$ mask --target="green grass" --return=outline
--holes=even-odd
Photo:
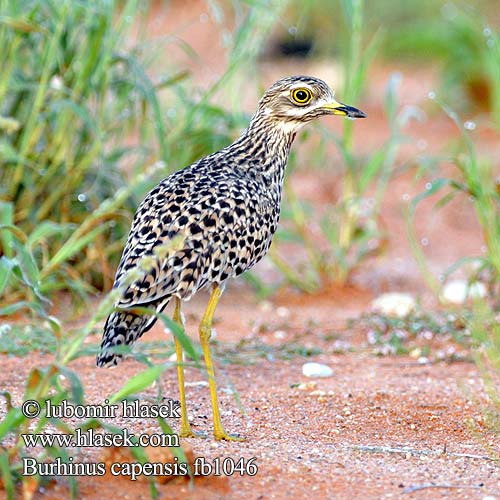
[[[23,356],[35,351],[42,353],[55,353],[57,346],[57,339],[53,332],[45,326],[40,327],[34,324],[23,325],[3,323],[0,327],[0,337],[1,353],[13,356]]]
[[[462,109],[475,112],[486,109],[492,112],[497,129],[499,125],[499,70],[498,35],[499,21],[496,0],[479,0],[475,2],[436,0],[397,2],[390,0],[365,3],[364,10],[363,36],[368,39],[375,34],[382,34],[378,55],[392,63],[427,67],[431,65],[440,67],[443,92],[452,93]],[[313,0],[306,2],[291,0],[283,18],[283,24],[293,28],[282,36],[286,41],[311,40],[314,55],[338,57],[346,52],[356,36],[350,37],[356,16],[352,14],[352,6],[356,3],[349,0],[332,0],[328,2]]]
[[[114,2],[95,1],[91,7],[81,4],[70,10],[66,1],[56,3],[32,0],[20,6],[4,1],[6,15],[0,19],[0,38],[7,46],[1,57],[0,114],[6,134],[0,140],[2,167],[0,171],[1,223],[21,229],[26,240],[36,228],[40,233],[31,245],[42,284],[30,292],[49,298],[55,291],[70,290],[81,300],[97,289],[109,289],[130,221],[131,212],[142,197],[162,176],[230,143],[249,117],[213,104],[212,97],[222,95],[238,109],[238,81],[255,68],[255,59],[276,20],[286,24],[289,15],[299,15],[295,23],[301,29],[301,20],[317,14],[321,7],[314,1],[298,14],[294,2],[279,1],[269,10],[265,5],[234,2],[231,7],[240,24],[232,37],[226,72],[196,100],[186,71],[167,67],[163,75],[149,78],[148,64],[157,64],[153,42],[122,48],[133,18],[141,19],[141,5],[131,0],[117,8]],[[358,155],[353,141],[353,123],[347,120],[339,137],[322,130],[324,144],[335,143],[343,161],[340,199],[336,205],[317,212],[298,199],[288,182],[285,188],[283,215],[290,223],[279,231],[270,257],[287,282],[309,292],[334,284],[344,284],[362,261],[384,250],[385,235],[379,219],[380,206],[409,117],[399,112],[397,98],[398,76],[388,81],[385,111],[391,129],[385,145],[365,158]],[[335,5],[335,21],[325,25],[322,36],[328,33],[337,41],[345,69],[342,100],[355,105],[360,101],[370,63],[381,49],[386,34],[372,26],[371,6],[360,0],[346,0]],[[0,231],[0,244],[6,261],[0,264],[10,278],[3,288],[5,302],[30,301],[14,274],[26,274],[27,263],[11,230]],[[293,269],[283,256],[278,243],[292,240],[306,250],[306,260]],[[493,31],[490,37],[495,46],[481,59],[494,76],[497,38]],[[320,219],[320,246],[308,223],[310,218]],[[127,194],[111,206],[104,204],[122,186]],[[275,286],[266,287],[254,276],[246,277],[264,293],[271,293]],[[409,18],[408,13],[392,13],[396,23]],[[138,140],[131,146],[123,139],[137,135]],[[153,165],[150,175],[143,177],[145,165]],[[129,169],[130,179],[121,175],[124,164]],[[162,104],[167,98],[170,111],[165,113]],[[422,9],[419,15],[431,16],[431,10]],[[89,217],[92,212],[100,212],[100,218]],[[319,156],[314,159],[319,165],[325,159]]]
[[[423,356],[433,359],[439,353],[433,348],[433,344],[451,340],[459,345],[464,349],[470,349],[472,342],[471,333],[467,325],[472,316],[472,312],[467,310],[450,312],[444,311],[427,312],[419,310],[412,313],[404,318],[395,318],[374,313],[364,314],[357,318],[349,320],[348,329],[360,329],[367,332],[367,339],[375,354],[382,355],[397,355],[410,354],[417,358]],[[448,361],[464,358],[453,351]]]
[[[463,322],[474,343],[473,354],[486,388],[490,401],[490,406],[483,406],[488,425],[495,433],[500,433],[500,420],[498,411],[500,398],[498,379],[500,375],[500,330],[498,326],[498,319],[500,283],[500,192],[498,188],[495,158],[480,158],[470,132],[464,124],[468,122],[462,118],[445,103],[437,97],[438,104],[458,129],[461,139],[447,162],[452,162],[455,168],[454,177],[438,177],[428,183],[426,191],[415,197],[410,206],[408,217],[408,236],[413,252],[428,285],[439,298],[443,280],[436,278],[429,268],[426,256],[416,236],[415,225],[419,205],[422,201],[434,196],[440,196],[435,206],[438,210],[457,196],[466,197],[471,200],[477,224],[481,231],[484,243],[484,254],[464,257],[451,266],[444,274],[444,281],[460,268],[465,268],[470,283],[481,281],[486,283],[489,294],[483,299],[476,299],[469,314],[463,317]],[[473,272],[467,272],[467,266],[472,267]]]
[[[239,24],[233,35],[226,72],[196,99],[194,85],[187,80],[188,73],[165,65],[164,74],[150,78],[148,64],[154,63],[154,44],[129,46],[125,41],[134,22],[140,23],[145,5],[135,0],[122,2],[100,0],[90,3],[64,1],[32,0],[21,3],[1,0],[0,33],[0,125],[5,133],[0,135],[0,250],[2,270],[10,279],[0,281],[5,303],[30,302],[33,295],[41,299],[61,290],[70,290],[76,298],[84,299],[89,292],[109,289],[130,223],[131,214],[148,190],[165,175],[229,144],[248,119],[241,113],[232,113],[210,102],[216,93],[227,93],[229,100],[235,100],[234,81],[245,60],[245,71],[249,71],[271,24],[275,22],[284,2],[278,2],[271,10],[265,6],[248,8],[244,3],[233,2]],[[19,286],[19,276],[30,280],[30,287]],[[168,98],[170,113],[166,113],[160,102]],[[27,244],[34,261],[21,248]]]
[[[346,0],[327,3],[312,1],[305,4],[291,1],[284,15],[284,24],[294,29],[284,37],[313,40],[316,54],[333,55],[343,62],[345,79],[341,95],[344,102],[356,105],[366,84],[367,71],[373,59],[382,55],[401,59],[405,62],[423,64],[438,61],[442,69],[441,93],[453,99],[454,106],[472,113],[487,112],[486,119],[494,127],[499,128],[500,78],[500,41],[494,15],[495,3],[486,1],[477,3],[473,6],[457,3],[426,0],[395,5],[391,2],[366,3],[361,0]],[[394,169],[399,146],[405,139],[403,131],[411,118],[418,116],[418,110],[414,113],[398,109],[397,90],[399,78],[395,75],[388,83],[384,109],[390,130],[386,144],[364,158],[357,154],[353,139],[353,123],[346,120],[343,132],[339,137],[323,130],[324,142],[333,142],[338,148],[342,161],[339,198],[334,207],[315,208],[299,199],[288,182],[285,187],[283,214],[284,225],[278,232],[275,243],[271,249],[271,259],[287,283],[307,292],[314,292],[332,285],[344,285],[362,262],[384,251],[386,239],[379,217],[382,200]],[[484,234],[489,247],[496,245],[495,207],[490,204],[487,188],[493,186],[491,173],[478,171],[492,167],[477,161],[469,151],[465,156],[467,165],[456,164],[466,177],[466,189],[479,190],[475,206],[482,205],[477,214],[488,219],[481,221],[482,227],[493,234]],[[292,265],[284,258],[292,243],[301,249],[302,259]],[[314,164],[328,163],[322,146],[314,156]],[[272,293],[275,287],[260,283],[260,294]],[[320,232],[310,221],[320,220]],[[488,249],[489,261],[495,253],[493,248]],[[479,175],[483,179],[476,183],[473,177]],[[287,244],[285,251],[280,249],[280,243]]]
[[[475,310],[475,314],[473,320],[470,325],[472,336],[476,343],[475,358],[476,364],[482,377],[486,393],[490,400],[486,403],[483,401],[478,403],[483,409],[485,425],[500,437],[500,329],[498,321],[498,312],[494,310],[483,303],[477,303]],[[490,451],[499,459],[497,448]]]
[[[224,342],[224,343],[215,342],[215,351],[220,361],[225,364],[250,365],[256,364],[265,359],[269,361],[282,360],[291,360],[298,357],[309,358],[323,353],[322,349],[318,347],[305,346],[299,339],[281,344],[273,345],[267,344],[258,339],[243,339],[235,343]]]
[[[457,149],[449,160],[455,165],[456,177],[438,177],[428,183],[426,191],[415,197],[410,206],[408,221],[408,235],[415,255],[429,286],[438,294],[441,288],[441,283],[428,269],[425,255],[418,242],[415,231],[415,220],[419,204],[431,196],[441,195],[436,204],[436,208],[441,208],[456,196],[469,197],[472,202],[477,223],[481,230],[485,245],[485,254],[470,257],[462,260],[453,265],[445,275],[446,277],[460,267],[474,260],[477,265],[476,275],[484,274],[488,276],[492,300],[497,304],[500,279],[500,194],[497,188],[497,180],[491,160],[479,158],[470,133],[463,123],[467,121],[463,119],[447,105],[438,100],[441,107],[458,129],[461,139]]]
[[[32,293],[50,294],[53,290],[70,289],[81,296],[93,287],[109,288],[112,277],[112,265],[121,251],[121,241],[128,231],[129,217],[122,209],[133,210],[136,194],[143,194],[140,182],[130,189],[122,172],[123,163],[137,161],[143,165],[167,154],[164,123],[160,114],[157,92],[133,49],[125,53],[122,48],[132,20],[140,14],[138,2],[129,0],[117,11],[116,2],[99,0],[88,4],[82,2],[30,0],[21,3],[2,0],[0,23],[0,115],[8,127],[0,137],[0,191],[2,222],[12,231],[14,225],[18,234],[1,231],[0,244],[4,258],[22,260],[21,271],[32,280]],[[126,145],[126,136],[137,134],[153,146],[150,151],[143,147]],[[15,302],[24,296],[15,279],[9,285],[8,301]],[[35,262],[29,263],[20,246],[21,241],[30,247]],[[34,267],[38,267],[41,289],[36,290]],[[123,189],[129,190],[121,199],[113,195]],[[3,268],[16,268],[14,263],[4,261]],[[156,142],[146,140],[155,130]],[[114,197],[114,204],[106,201]]]

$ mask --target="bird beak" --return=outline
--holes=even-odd
[[[322,106],[321,109],[325,110],[330,114],[346,116],[350,118],[365,118],[366,114],[358,109],[333,100],[333,101],[329,103]]]

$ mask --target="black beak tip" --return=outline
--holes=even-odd
[[[344,112],[345,112],[346,116],[350,118],[366,118],[366,114],[362,111],[354,107],[345,105],[340,108],[338,108]]]
[[[337,107],[336,110],[339,111],[345,115],[346,117],[354,119],[355,118],[366,118],[366,114],[362,111],[354,107],[346,105],[342,103],[341,102],[341,106]]]

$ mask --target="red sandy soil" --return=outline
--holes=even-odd
[[[218,378],[223,421],[227,430],[246,436],[246,442],[230,443],[198,438],[188,440],[196,457],[246,459],[256,458],[258,473],[255,477],[243,476],[197,478],[193,489],[182,477],[159,486],[161,498],[263,498],[306,498],[313,494],[318,498],[482,498],[500,493],[500,470],[488,457],[499,452],[498,438],[485,428],[482,407],[487,402],[474,364],[467,362],[421,364],[413,357],[376,357],[368,347],[364,330],[339,330],[333,326],[337,308],[357,306],[360,312],[368,306],[365,294],[337,296],[335,301],[326,297],[287,299],[258,305],[246,287],[232,286],[218,309],[217,331],[219,360],[231,355],[220,351],[229,342],[244,339],[250,343],[257,338],[266,346],[273,346],[274,359],[265,359],[247,354],[248,365],[219,365]],[[119,389],[125,380],[143,368],[131,359],[114,370],[96,370],[93,358],[79,358],[70,367],[80,375],[90,404],[102,404],[104,398]],[[147,482],[108,477],[80,479],[81,499],[107,498],[118,492],[125,498],[149,498]],[[211,431],[210,403],[204,373],[190,367],[187,374],[189,412],[194,430]],[[51,357],[32,354],[26,358],[5,358],[0,379],[0,386],[12,391],[16,403],[20,403],[25,379],[33,363],[45,365]],[[292,341],[321,349],[322,353],[307,359],[295,356],[290,360],[279,360],[279,353]],[[110,421],[137,434],[159,432],[154,419],[118,419]],[[327,364],[333,369],[333,377],[311,380],[302,375],[301,364],[311,360]],[[188,328],[193,330],[202,313],[205,297],[200,296],[189,305]],[[176,375],[173,369],[164,373],[162,384],[165,397],[177,399]],[[35,498],[65,498],[68,491],[62,479]],[[91,449],[79,452],[75,461],[102,461],[102,450]],[[233,385],[247,414],[241,414],[231,393]],[[165,338],[161,327],[156,327],[148,336],[148,340]],[[142,402],[154,401],[156,389],[152,388],[141,395]],[[339,346],[334,339],[349,343],[349,351],[338,355]],[[312,317],[316,322],[314,328],[305,324]],[[172,428],[178,429],[179,422],[171,418]]]
[[[245,442],[216,442],[210,439],[188,439],[195,456],[212,460],[217,457],[256,458],[258,475],[196,478],[194,486],[181,477],[159,486],[160,499],[279,499],[284,498],[353,499],[403,498],[416,499],[469,499],[500,498],[500,468],[489,457],[500,453],[499,438],[486,427],[483,407],[488,403],[480,376],[472,361],[434,361],[423,364],[414,356],[376,357],[368,343],[366,327],[346,328],[346,321],[370,310],[370,301],[383,291],[403,291],[418,295],[425,306],[436,307],[436,303],[425,287],[406,238],[405,214],[410,198],[423,189],[426,180],[415,183],[414,169],[393,179],[384,200],[382,217],[388,236],[387,253],[366,263],[355,273],[352,286],[311,297],[286,288],[260,304],[245,283],[230,283],[217,311],[217,374],[223,421],[227,430],[247,437]],[[362,153],[367,153],[387,139],[387,126],[381,111],[384,84],[394,69],[403,75],[402,105],[423,105],[428,115],[422,123],[413,123],[407,131],[412,140],[400,150],[399,163],[423,153],[441,153],[457,136],[454,126],[426,98],[436,81],[435,70],[380,66],[370,74],[368,94],[362,103],[351,103],[366,111],[369,118],[356,124],[355,142]],[[480,254],[483,243],[469,199],[458,199],[437,212],[426,202],[419,212],[417,228],[420,238],[427,238],[431,269],[439,275],[460,256]],[[190,2],[190,10],[182,9],[182,2],[173,2],[173,12],[151,24],[151,36],[168,32],[172,25],[186,27],[178,33],[202,53],[213,47],[206,59],[190,63],[199,81],[219,73],[224,66],[223,51],[210,19],[199,22],[205,2]],[[296,148],[301,166],[292,183],[300,196],[320,204],[337,202],[339,176],[335,166],[338,156],[332,151],[332,169],[305,168],[308,154],[315,140]],[[89,403],[99,404],[144,367],[131,359],[112,370],[96,370],[93,358],[79,358],[69,366],[81,376]],[[149,486],[144,482],[110,477],[79,479],[81,499],[123,498],[149,498]],[[21,404],[26,376],[33,365],[46,366],[52,357],[35,353],[22,358],[3,357],[0,385],[12,393],[15,404]],[[187,372],[189,412],[194,430],[211,431],[210,402],[203,372],[191,367]],[[266,84],[287,73],[321,73],[323,66],[302,60],[280,64],[262,63],[260,77]],[[500,141],[480,118],[473,137],[485,155],[499,159]],[[240,358],[249,364],[221,363],[236,355],[228,352],[241,339],[251,346],[256,339],[269,350],[267,358],[256,355],[264,351],[250,348]],[[203,293],[185,306],[189,333],[194,334],[207,297]],[[327,364],[334,370],[331,377],[313,380],[303,377],[301,367],[307,360]],[[113,422],[135,433],[159,432],[154,419],[118,419]],[[291,341],[322,352],[307,358],[296,355],[285,361],[281,356]],[[34,496],[49,499],[67,498],[67,485],[62,478]],[[178,398],[175,369],[165,371],[161,381],[165,397]],[[431,349],[465,351],[449,339],[433,339]],[[78,453],[79,461],[99,461],[101,450],[92,449]],[[164,340],[165,334],[161,326],[155,326],[145,340]],[[275,272],[266,260],[256,270],[263,276]],[[156,387],[141,395],[141,400],[155,400]],[[241,413],[230,388],[236,389],[246,414]],[[255,105],[254,94],[248,96],[249,110]],[[338,131],[342,125],[338,119],[330,124]],[[437,175],[452,172],[448,164]],[[177,430],[180,423],[172,418],[172,427]]]

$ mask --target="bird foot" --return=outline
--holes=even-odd
[[[207,433],[203,432],[192,431],[189,427],[188,429],[182,429],[179,433],[179,437],[186,438],[192,438],[190,437],[197,438],[201,438],[205,439],[208,437]]]
[[[234,441],[240,442],[245,441],[245,438],[238,435],[233,434],[229,434],[222,430],[218,432],[214,431],[214,436],[215,440],[219,440]]]

